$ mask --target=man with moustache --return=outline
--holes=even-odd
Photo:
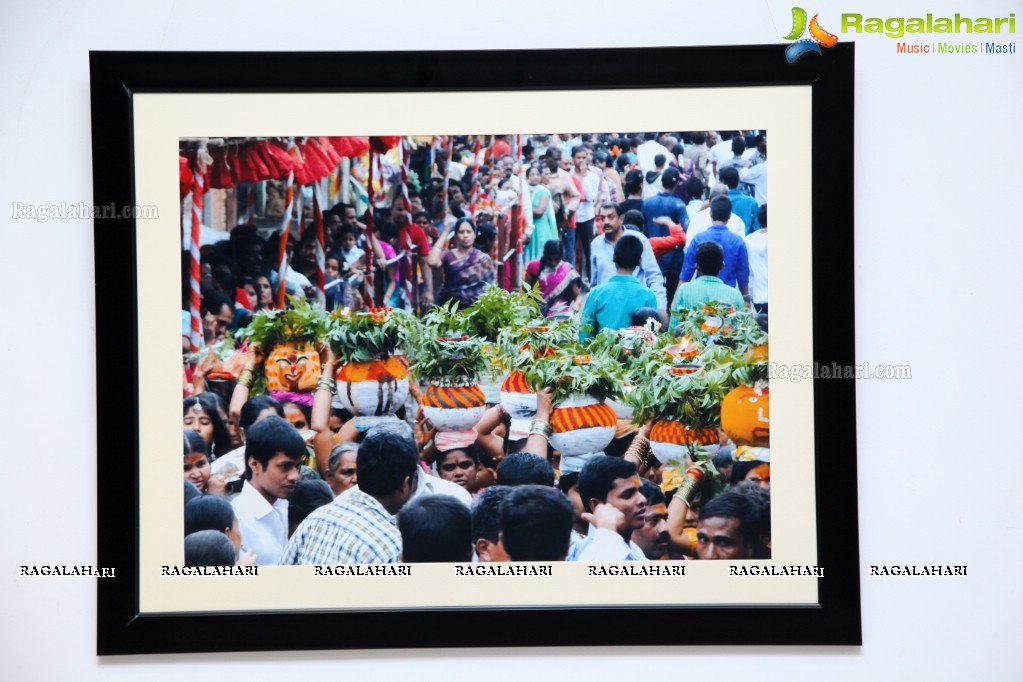
[[[668,514],[663,493],[657,485],[650,481],[643,479],[640,491],[647,501],[646,514],[644,524],[641,528],[633,531],[632,541],[641,548],[647,559],[654,560],[666,559],[670,540],[667,524]]]
[[[586,538],[572,546],[567,557],[569,561],[647,561],[645,553],[632,539],[634,533],[646,524],[647,502],[640,490],[641,484],[635,463],[617,457],[599,456],[588,460],[580,472],[578,484],[585,512],[582,516],[590,525]]]
[[[616,267],[614,263],[614,254],[615,244],[624,232],[621,204],[604,204],[597,214],[597,224],[601,232],[591,242],[591,288],[607,281],[616,274]],[[644,244],[640,265],[632,274],[654,293],[659,311],[667,311],[667,299],[663,276],[648,240],[642,232],[629,231],[629,234],[638,238]]]

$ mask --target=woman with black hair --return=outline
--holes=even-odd
[[[525,270],[524,285],[531,286],[538,284],[544,303],[543,309],[545,316],[576,313],[582,308],[581,277],[571,264],[563,260],[563,248],[559,239],[550,239],[544,245],[541,259],[528,262]]]
[[[732,487],[737,486],[743,482],[748,481],[768,490],[770,489],[770,463],[754,459],[755,460],[738,460],[734,462],[730,471],[729,482]]]
[[[185,429],[195,431],[202,437],[208,448],[209,458],[212,463],[217,457],[225,454],[232,450],[232,438],[225,419],[221,415],[221,399],[213,393],[202,393],[183,399],[183,425]],[[222,411],[226,414],[226,408]]]
[[[438,456],[436,462],[437,473],[440,478],[447,480],[466,489],[470,493],[475,494],[477,490],[477,483],[476,479],[480,461],[480,450],[474,443],[464,448],[457,448],[442,452]]]
[[[221,532],[213,530],[204,530],[185,536],[185,557],[184,566],[236,566],[236,560],[234,546],[229,538]]]
[[[445,249],[450,231],[446,226],[430,252],[428,261],[431,267],[442,269],[444,277],[444,282],[437,301],[442,304],[450,300],[455,300],[461,309],[470,306],[478,299],[488,285],[495,281],[495,267],[489,256],[473,246],[478,232],[475,224],[470,218],[461,218],[454,225],[455,242],[451,249]]]
[[[625,176],[623,190],[627,198],[619,204],[620,208],[619,215],[622,215],[629,210],[642,210],[643,204],[643,192],[644,176],[642,170],[629,170]]]
[[[608,203],[617,203],[624,198],[624,189],[621,177],[612,160],[611,154],[607,151],[603,150],[598,150],[593,153],[594,166],[602,172],[605,177],[609,192],[608,199]]]

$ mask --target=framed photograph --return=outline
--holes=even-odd
[[[853,262],[853,44],[842,43],[788,60],[785,45],[594,50],[382,53],[91,53],[91,79],[95,205],[115,207],[95,219],[97,329],[99,566],[115,568],[116,578],[99,581],[97,647],[99,655],[220,651],[450,647],[735,644],[861,644],[857,532]],[[606,141],[646,134],[661,143],[663,131],[676,131],[690,147],[707,131],[752,132],[771,139],[771,181],[749,187],[754,213],[770,191],[770,391],[773,403],[769,558],[727,561],[667,560],[656,564],[679,569],[637,573],[616,562],[560,561],[529,574],[479,574],[452,563],[410,563],[397,575],[333,571],[310,565],[261,566],[255,575],[196,575],[183,571],[183,502],[175,456],[183,440],[175,412],[182,393],[182,368],[174,322],[181,322],[184,342],[190,337],[181,270],[187,272],[192,214],[214,242],[245,219],[270,239],[281,215],[270,187],[241,182],[232,190],[208,189],[205,211],[184,184],[183,162],[191,151],[247,141],[401,137],[435,149],[439,141],[508,138],[515,157],[521,157],[523,139],[553,144],[585,134]],[[524,267],[512,240],[496,254],[507,278]],[[316,193],[299,184],[291,198],[308,206]]]

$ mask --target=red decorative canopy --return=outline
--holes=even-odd
[[[287,152],[287,141],[280,139],[253,139],[207,143],[207,148],[213,161],[206,170],[204,186],[208,188],[227,189],[238,183],[286,179],[291,172],[295,172],[295,181],[301,185],[312,183],[330,175],[338,166],[343,158],[359,157],[370,149],[372,140],[373,149],[383,152],[397,144],[401,137],[306,137],[297,139],[294,157]],[[194,148],[182,150],[179,155],[180,189],[182,199],[190,190],[196,153]]]

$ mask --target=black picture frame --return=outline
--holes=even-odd
[[[818,559],[827,572],[819,581],[819,604],[812,606],[767,606],[445,609],[406,611],[218,613],[151,615],[140,613],[138,590],[140,501],[137,470],[126,463],[138,460],[140,388],[125,359],[139,363],[135,220],[104,217],[95,219],[98,430],[98,565],[116,569],[116,578],[98,581],[97,651],[99,655],[191,652],[326,649],[347,648],[728,644],[783,644],[856,645],[861,643],[856,473],[855,388],[853,380],[813,380]],[[152,92],[334,92],[615,89],[808,85],[812,89],[813,361],[823,366],[854,366],[853,215],[853,122],[854,44],[843,43],[791,64],[784,59],[784,45],[551,51],[336,53],[202,53],[94,52],[90,53],[94,195],[96,205],[134,206],[133,95]],[[643,623],[643,627],[588,627],[607,615],[619,623]]]

